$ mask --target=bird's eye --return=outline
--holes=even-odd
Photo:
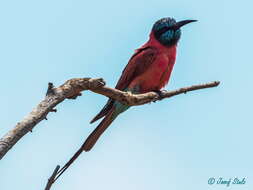
[[[170,27],[164,27],[159,30],[155,32],[156,37],[159,38],[162,34],[171,29]]]

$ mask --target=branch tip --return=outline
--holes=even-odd
[[[48,180],[47,184],[45,188],[45,190],[50,190],[50,189],[52,185],[55,181],[56,180],[54,180],[60,168],[60,167],[61,166],[57,165],[53,172],[51,176]]]

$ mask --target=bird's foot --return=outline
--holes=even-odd
[[[162,100],[164,97],[164,93],[167,91],[163,90],[156,90],[153,92],[157,93],[158,96],[156,100],[152,101],[155,102],[159,100]]]

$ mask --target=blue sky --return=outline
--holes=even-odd
[[[150,30],[154,22],[163,17],[171,16],[178,20],[189,19],[196,19],[200,21],[184,27],[178,49],[177,61],[169,84],[165,89],[173,89],[189,85],[217,80],[221,80],[221,85],[217,88],[193,92],[156,103],[131,108],[119,117],[110,127],[91,152],[82,155],[55,185],[53,189],[74,190],[88,189],[97,190],[103,189],[118,190],[151,190],[155,189],[164,190],[172,189],[179,190],[228,189],[225,185],[208,186],[207,181],[210,177],[222,177],[226,179],[237,177],[246,179],[246,185],[230,185],[229,190],[248,189],[253,188],[252,143],[252,71],[253,67],[251,55],[253,26],[251,21],[252,15],[252,3],[246,0],[238,1],[219,0],[207,1],[195,0],[189,1],[185,0],[169,1],[162,0],[138,1],[47,1],[14,1],[0,1],[0,60],[1,66],[0,75],[2,91],[0,101],[1,128],[0,135],[2,136],[27,114],[44,97],[49,80],[58,86],[71,77],[103,77],[109,86],[114,86],[133,51],[147,41]],[[106,97],[85,91],[82,96],[76,100],[68,100],[56,107],[59,112],[50,114],[47,121],[43,121],[29,134],[24,137],[0,162],[0,190],[43,189],[49,176],[57,164],[63,165],[76,150],[97,124],[90,125],[89,121],[101,108],[106,101]]]

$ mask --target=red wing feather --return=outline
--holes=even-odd
[[[115,88],[121,90],[123,90],[128,87],[129,84],[138,76],[145,72],[154,61],[157,53],[156,49],[151,47],[144,47],[146,48],[141,48],[137,50],[137,51],[131,58],[123,71],[121,76]]]
[[[157,51],[157,50],[151,47],[145,47],[143,48],[138,49],[135,53],[130,59],[128,63],[123,71],[121,76],[115,88],[121,90],[123,90],[128,87],[128,86],[134,79],[136,77],[140,75],[145,72],[154,61],[156,57]],[[111,110],[113,106],[114,100],[110,99],[109,99],[106,104],[98,114],[92,119],[90,123],[92,123],[103,117]]]

